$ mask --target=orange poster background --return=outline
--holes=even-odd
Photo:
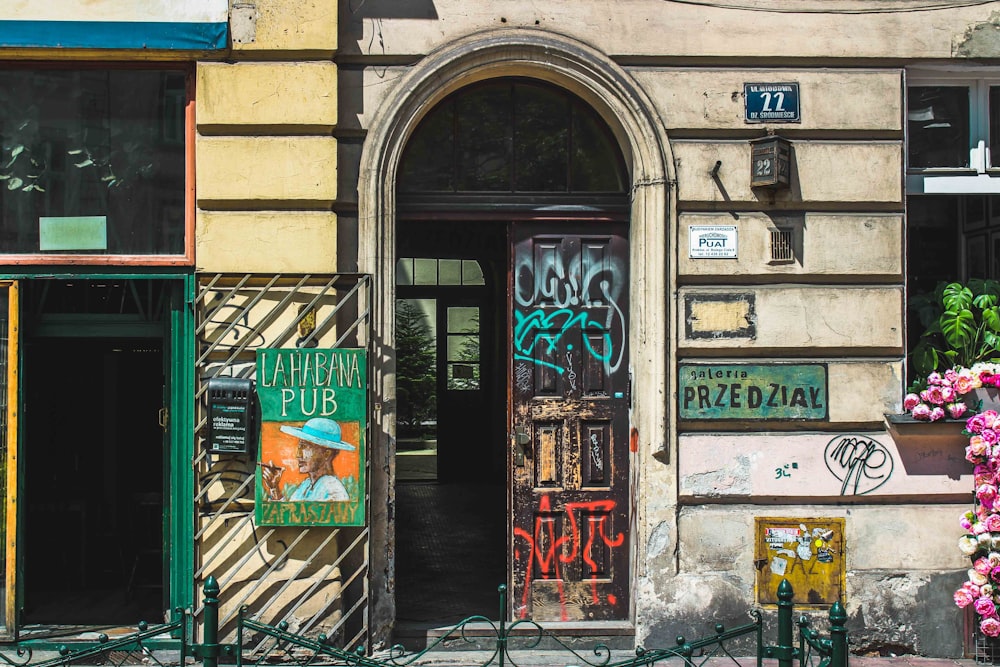
[[[261,433],[261,463],[274,465],[284,468],[280,485],[299,483],[306,476],[298,472],[298,465],[296,457],[297,438],[293,435],[281,432],[279,427],[286,425],[300,427],[306,422],[263,422]],[[333,462],[334,474],[341,479],[352,477],[357,483],[359,479],[359,439],[360,423],[356,421],[346,422],[338,422],[341,427],[343,441],[356,447],[355,451],[338,450]]]

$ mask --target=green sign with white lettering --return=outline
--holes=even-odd
[[[805,420],[823,421],[828,419],[828,374],[826,364],[699,364],[679,365],[679,417],[683,420]]]
[[[273,348],[257,350],[256,388],[261,410],[260,449],[257,470],[256,525],[361,526],[365,525],[366,469],[365,434],[367,423],[367,351],[358,348],[308,349]]]

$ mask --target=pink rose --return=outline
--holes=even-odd
[[[980,457],[985,455],[988,451],[988,446],[981,435],[973,435],[969,441],[968,450],[976,456]]]
[[[958,394],[963,395],[968,393],[975,388],[973,378],[969,375],[963,374],[959,374],[954,382],[954,387]]]
[[[980,624],[980,628],[984,635],[991,637],[995,637],[1000,636],[1000,620],[992,617],[983,620]]]
[[[985,521],[984,521],[987,531],[992,532],[1000,532],[1000,514],[992,513],[987,516]]]
[[[989,574],[992,568],[989,561],[986,557],[980,557],[974,561],[973,568],[978,572],[985,575]]]
[[[954,384],[960,374],[953,369],[947,369],[944,374],[944,379],[948,382]]]
[[[934,386],[929,388],[923,392],[921,392],[921,397],[926,401],[934,405],[942,405],[945,401],[941,387]]]
[[[949,403],[946,407],[947,412],[949,417],[953,419],[959,419],[964,415],[968,407],[965,403],[957,402],[959,403]]]
[[[943,408],[938,405],[930,411],[929,420],[932,421],[937,421],[945,418],[946,414]]]
[[[999,439],[997,433],[993,428],[984,428],[980,434],[982,438],[988,445],[992,445],[997,443]]]
[[[984,427],[984,420],[981,414],[976,414],[969,418],[966,423],[966,430],[976,434],[980,433]]]
[[[914,419],[924,421],[930,421],[930,417],[931,411],[930,407],[923,403],[920,403],[911,410],[911,415]]]
[[[995,605],[991,599],[983,597],[979,597],[974,603],[975,610],[980,616],[989,617],[996,615],[996,609]]]
[[[976,488],[976,496],[977,498],[983,506],[992,506],[994,501],[997,497],[998,490],[997,487],[991,484],[983,484]]]
[[[908,412],[921,402],[920,398],[917,394],[911,393],[905,396],[903,400],[903,406],[904,410]]]
[[[934,371],[929,374],[927,379],[928,383],[936,385],[941,383],[943,378],[937,371]]]
[[[952,403],[956,400],[957,396],[956,392],[953,388],[948,386],[941,387],[941,395],[944,403]]]
[[[970,591],[965,588],[961,588],[954,592],[954,600],[956,605],[961,608],[964,608],[973,603],[974,599]]]
[[[984,427],[992,429],[997,424],[998,414],[995,410],[986,410],[981,413],[984,421]]]

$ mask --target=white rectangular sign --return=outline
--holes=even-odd
[[[717,225],[711,226],[689,225],[689,258],[738,258],[738,246],[737,227],[733,225]]]

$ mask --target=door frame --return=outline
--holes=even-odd
[[[165,363],[172,371],[164,377],[168,385],[167,425],[164,436],[166,484],[164,503],[164,549],[169,587],[165,609],[167,620],[172,620],[176,610],[190,606],[194,599],[193,581],[194,563],[194,476],[190,463],[194,454],[194,336],[193,307],[195,284],[194,274],[123,274],[106,273],[34,273],[0,274],[0,286],[12,285],[12,331],[17,333],[8,349],[10,364],[6,381],[15,383],[8,405],[8,440],[7,467],[6,527],[9,535],[16,536],[14,540],[8,539],[4,601],[6,613],[6,635],[15,640],[21,621],[18,610],[23,598],[23,579],[16,574],[22,571],[23,551],[17,547],[23,536],[23,504],[17,501],[23,494],[25,462],[18,454],[23,446],[23,431],[19,427],[19,415],[23,413],[24,395],[20,380],[23,355],[20,350],[21,286],[31,280],[158,280],[175,284],[169,295],[162,336]]]
[[[630,409],[631,500],[636,503],[641,466],[652,458],[669,461],[668,434],[676,431],[676,417],[668,407],[672,388],[666,372],[675,365],[676,351],[668,327],[674,310],[667,296],[670,271],[668,249],[677,247],[677,215],[672,199],[677,180],[665,128],[650,98],[629,73],[604,54],[587,44],[542,29],[492,29],[461,38],[426,56],[403,76],[383,100],[369,125],[359,164],[358,271],[374,275],[372,318],[374,336],[386,346],[384,366],[372,381],[373,403],[383,408],[372,415],[372,456],[382,461],[395,455],[394,303],[396,236],[396,175],[407,140],[425,114],[451,92],[482,79],[514,76],[541,79],[570,90],[592,106],[607,122],[624,154],[631,177],[629,265],[633,268],[629,344],[636,393]],[[369,483],[373,506],[370,528],[373,542],[371,572],[370,638],[373,643],[388,639],[395,619],[392,508],[394,500],[392,473],[375,469]],[[646,539],[635,523],[634,511],[630,528],[634,582],[642,576],[637,549]],[[668,498],[676,496],[676,476],[670,470],[658,480]],[[660,507],[652,521],[677,524],[672,507]],[[630,618],[635,618],[636,594],[631,596]]]

